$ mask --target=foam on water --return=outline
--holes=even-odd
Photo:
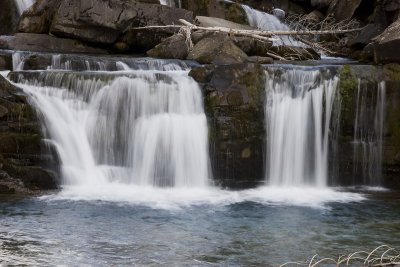
[[[358,202],[366,199],[362,194],[347,192],[330,188],[300,187],[261,187],[256,189],[252,189],[237,191],[232,191],[209,187],[210,188],[195,188],[191,187],[171,188],[161,188],[146,186],[127,186],[121,183],[111,183],[106,185],[82,186],[67,186],[58,194],[42,197],[42,199],[49,201],[100,201],[120,203],[124,203],[130,205],[139,205],[157,209],[174,210],[186,208],[193,206],[205,205],[212,206],[224,206],[246,202],[253,202],[261,204],[274,206],[279,205],[300,206],[321,209],[328,208],[327,204],[335,202],[339,203]]]

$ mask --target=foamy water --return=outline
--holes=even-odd
[[[278,205],[299,206],[315,208],[326,208],[326,204],[333,202],[345,203],[362,201],[366,198],[360,194],[341,191],[331,188],[293,187],[261,187],[256,189],[252,189],[239,191],[230,191],[217,188],[191,188],[187,187],[175,188],[163,188],[139,186],[128,186],[124,184],[116,183],[93,186],[72,186],[64,187],[60,193],[42,197],[42,199],[53,201],[65,200],[78,201],[94,201],[117,202],[132,205],[140,205],[158,209],[174,210],[194,206],[204,205],[223,206],[245,202],[253,202],[265,205]]]

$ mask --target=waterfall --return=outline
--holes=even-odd
[[[242,7],[246,13],[250,26],[263,30],[268,31],[288,31],[291,29],[287,25],[283,23],[275,16],[252,8],[246,5],[242,5]],[[301,42],[297,41],[289,36],[282,36],[278,37],[276,36],[273,38],[279,38],[273,43],[276,45],[282,45],[297,46],[304,47],[305,45]]]
[[[48,136],[57,149],[61,160],[64,185],[68,186],[117,184],[163,187],[206,187],[209,181],[208,135],[206,117],[204,113],[201,90],[185,71],[171,72],[147,71],[132,71],[125,75],[117,73],[83,73],[47,71],[25,79],[22,73],[19,85],[31,96],[32,101],[42,115]]]
[[[356,181],[356,183],[362,182],[363,185],[377,186],[381,185],[382,169],[382,160],[383,146],[384,128],[385,102],[386,87],[385,82],[380,82],[375,90],[371,90],[368,86],[364,86],[359,79],[358,85],[356,111],[354,125],[353,156],[354,167],[353,172],[354,177],[362,177],[363,181]]]
[[[324,78],[320,70],[291,69],[282,71],[276,71],[271,74],[267,72],[267,88],[266,117],[267,141],[267,170],[266,175],[269,184],[275,186],[312,186],[323,187],[327,185],[328,176],[327,169],[328,146],[333,105],[338,78]]]
[[[175,1],[176,0],[160,0],[160,4],[163,5],[167,5],[173,7],[175,7],[176,6]],[[181,8],[182,4],[181,5],[181,0],[179,0],[178,3],[178,7]]]
[[[35,3],[35,0],[15,0],[15,3],[19,12],[20,15],[26,10],[30,7]]]

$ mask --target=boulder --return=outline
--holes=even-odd
[[[182,8],[192,11],[196,16],[203,16],[219,18],[225,19],[234,22],[241,24],[248,24],[246,13],[243,9],[240,4],[229,1],[219,0],[181,0]]]
[[[229,37],[223,34],[215,34],[215,35],[208,37],[201,40],[194,46],[192,51],[189,54],[188,59],[195,60],[202,64],[214,64],[218,65],[240,63],[246,60],[247,56],[241,49],[237,47]]]
[[[32,7],[27,10],[22,14],[18,27],[18,32],[33,33],[49,33],[50,27],[54,16],[62,2],[61,0],[37,0]]]
[[[189,49],[186,41],[186,37],[180,34],[176,34],[172,36],[165,39],[159,44],[152,49],[148,51],[147,50],[147,55],[151,57],[159,58],[172,59],[186,59],[189,53]]]
[[[120,34],[131,24],[133,19],[137,18],[139,10],[136,7],[136,2],[129,3],[115,0],[108,1],[100,0],[87,1],[73,0],[64,0],[61,4],[57,12],[54,16],[50,30],[51,34],[63,37],[66,37],[99,44],[111,44],[115,42]]]
[[[257,64],[241,63],[230,65],[222,65],[211,68],[207,66],[192,70],[190,73],[197,81],[202,82],[205,93],[205,110],[209,123],[210,151],[211,165],[216,183],[224,187],[237,188],[253,187],[264,181],[264,140],[265,136],[264,117],[265,83],[265,73],[263,67]]]
[[[133,28],[133,27],[157,25],[180,25],[179,19],[185,19],[186,21],[193,22],[193,13],[183,9],[160,5],[142,4],[137,4],[136,6],[139,14],[132,23],[131,27],[126,30],[123,35],[119,38],[119,42],[124,44],[126,50],[129,50],[137,52],[145,52],[160,43],[164,39],[171,36],[179,30],[175,29],[142,29],[138,30]]]
[[[349,44],[351,48],[356,49],[361,49],[363,48],[371,42],[373,38],[374,38],[384,31],[384,27],[382,25],[378,24],[367,24],[360,32]]]
[[[373,42],[374,58],[375,62],[377,63],[400,62],[400,53],[399,49],[400,45],[400,18],[393,23],[381,34],[375,38]]]
[[[356,10],[360,5],[362,0],[332,0],[329,6],[328,10],[328,14],[332,14],[333,16],[337,21],[350,20],[353,16]]]
[[[45,34],[23,33],[16,33],[15,37],[3,36],[0,37],[0,48],[5,49],[25,51],[47,52],[60,53],[76,53],[99,54],[103,54],[107,53],[105,50],[88,46],[79,41],[68,39],[63,38],[59,38]]]
[[[306,15],[304,19],[308,22],[314,23],[318,23],[322,21],[324,18],[324,14],[321,12],[317,10],[315,10]]]
[[[0,21],[0,35],[10,35],[16,32],[16,31],[18,25],[19,17],[19,13],[16,5],[14,0],[1,0]]]

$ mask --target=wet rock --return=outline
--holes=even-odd
[[[45,34],[23,33],[18,33],[13,37],[0,37],[0,48],[5,49],[25,51],[45,52],[64,53],[78,53],[99,54],[103,54],[107,53],[105,50],[88,46],[79,41],[68,39],[63,38],[59,38]]]
[[[18,25],[19,17],[19,13],[16,5],[14,0],[2,0],[1,2],[0,19],[0,35],[9,35],[15,33],[16,30]]]
[[[15,87],[0,75],[0,194],[27,194],[43,190],[56,189],[59,183],[58,164],[58,157],[42,143],[43,135],[41,129],[40,123],[35,110],[31,107],[26,96],[21,89]]]
[[[346,20],[350,20],[353,16],[356,10],[359,6],[361,4],[361,0],[332,0],[332,1],[329,6],[328,13],[328,14],[332,14],[334,18],[338,21]]]
[[[50,28],[54,15],[57,11],[62,1],[60,0],[37,0],[32,7],[27,10],[22,14],[18,27],[18,32],[31,33],[49,33]]]
[[[191,76],[196,82],[201,83],[206,83],[210,81],[212,76],[213,70],[214,72],[215,66],[213,65],[204,65],[200,67],[194,68],[189,72],[189,76]]]
[[[399,49],[400,45],[400,18],[393,23],[381,34],[375,38],[373,43],[375,63],[381,63],[400,62],[400,53]]]
[[[209,122],[210,144],[210,155],[214,177],[218,185],[234,188],[243,188],[255,186],[263,181],[264,152],[263,152],[265,132],[264,123],[265,74],[263,68],[257,64],[243,63],[230,65],[218,66],[210,73],[206,70],[202,70],[207,81],[204,85],[205,95],[205,109]]]
[[[231,64],[243,62],[246,60],[247,56],[240,48],[238,48],[228,36],[221,34],[215,34],[215,35],[205,38],[200,41],[195,45],[193,49],[189,54],[188,59],[195,60],[202,64],[214,64],[218,65],[225,64]]]
[[[186,37],[180,34],[176,34],[172,36],[165,39],[159,44],[152,49],[148,51],[147,50],[147,55],[151,57],[169,59],[173,58],[174,59],[186,59],[189,53],[189,49],[186,41]]]

